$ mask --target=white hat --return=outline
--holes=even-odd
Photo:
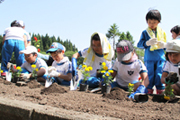
[[[176,40],[172,40],[168,42],[167,43],[166,48],[166,52],[176,52],[180,53],[180,40],[178,39],[174,39]]]
[[[25,50],[20,51],[19,54],[23,54],[24,53],[25,54],[38,53],[37,50],[37,48],[33,46],[29,46],[25,48]]]
[[[26,26],[25,25],[23,21],[21,20],[17,21],[17,23],[22,27]]]

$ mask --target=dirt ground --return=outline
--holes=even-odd
[[[107,95],[105,93],[104,95],[100,92],[94,93],[78,91],[79,90],[73,91],[69,91],[69,87],[61,86],[55,83],[48,88],[44,88],[44,87],[34,80],[26,84],[26,86],[19,86],[14,83],[12,83],[0,78],[0,96],[5,98],[21,100],[22,101],[27,101],[38,104],[43,105],[47,105],[59,108],[92,114],[111,117],[118,118],[125,120],[133,119],[136,120],[144,119],[149,120],[153,119],[164,120],[170,120],[168,119],[175,120],[180,119],[180,100],[176,100],[175,102],[171,103],[155,96],[149,96],[148,102],[142,103],[137,103],[130,100],[126,98],[127,94],[122,90],[118,88],[112,89],[111,93]]]

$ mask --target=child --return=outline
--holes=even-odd
[[[76,59],[81,56],[84,57],[84,61],[83,63],[88,66],[90,66],[94,69],[91,71],[90,70],[90,75],[91,77],[87,80],[87,84],[88,84],[90,88],[94,88],[99,86],[100,81],[96,76],[97,70],[100,69],[102,63],[105,62],[108,68],[110,69],[112,65],[111,64],[112,57],[114,56],[114,52],[113,49],[110,44],[105,35],[104,35],[100,33],[96,32],[92,34],[90,42],[90,47],[76,53],[72,56],[72,68],[73,72],[72,74],[74,77],[77,73],[77,61]]]
[[[135,93],[145,93],[147,92],[146,87],[148,86],[149,82],[147,71],[146,67],[145,66],[142,61],[138,59],[133,46],[130,41],[125,40],[121,40],[116,46],[117,54],[117,58],[114,64],[113,69],[114,72],[111,74],[114,79],[115,76],[116,80],[116,81],[111,84],[111,87],[119,87],[125,90],[126,92],[128,89],[128,84],[130,83],[134,84],[134,89],[136,92],[128,97],[133,98],[134,98]],[[138,81],[139,76],[140,75],[142,79],[142,83]]]
[[[164,65],[163,71],[162,75],[161,80],[162,83],[166,84],[166,77],[168,77],[170,72],[174,72],[177,73],[178,76],[180,74],[178,70],[178,67],[180,67],[180,40],[171,40],[173,41],[169,41],[167,44],[166,49],[166,53],[168,58]],[[180,81],[176,82],[178,81],[174,82],[172,79],[172,87],[174,90],[174,94],[176,95],[180,95]]]
[[[145,49],[144,60],[145,66],[147,67],[149,80],[149,84],[147,88],[148,89],[148,93],[151,94],[153,93],[153,86],[155,85],[157,90],[157,94],[161,94],[165,88],[163,84],[161,82],[162,68],[165,60],[163,47],[164,49],[166,41],[166,36],[165,32],[157,25],[160,23],[161,19],[161,15],[159,11],[157,10],[151,10],[147,13],[146,18],[146,19],[148,26],[148,28],[142,32],[140,39],[139,43],[138,41],[137,47],[142,48],[140,49]],[[157,45],[155,49],[151,51],[151,47],[155,47],[153,46]]]
[[[19,51],[24,50],[27,44],[26,35],[26,31],[21,27],[20,26],[18,23],[13,21],[11,25],[13,26],[10,27],[5,29],[5,31],[3,35],[3,45],[1,53],[2,55],[2,59],[1,70],[5,71],[4,72],[2,75],[5,75],[5,73],[7,70],[8,72],[7,68],[7,64],[10,60],[13,52],[15,52],[16,65],[19,66],[21,66],[24,62],[24,56],[23,54],[19,54]]]
[[[54,60],[54,62],[52,64],[52,68],[49,69],[49,71],[51,71],[49,74],[50,77],[55,77],[55,82],[59,83],[57,84],[65,85],[69,86],[70,84],[70,82],[72,78],[72,65],[71,61],[69,61],[68,57],[64,56],[65,48],[64,46],[59,43],[55,42],[53,42],[51,46],[50,45],[50,49],[45,53],[50,53],[52,57]],[[55,70],[52,70],[53,69]]]
[[[32,78],[32,74],[33,68],[30,66],[34,64],[36,65],[36,68],[38,68],[37,77],[37,81],[40,82],[45,82],[45,81],[47,77],[47,74],[48,70],[47,72],[48,67],[44,60],[41,59],[37,57],[37,48],[33,46],[29,46],[25,48],[26,49],[19,52],[20,54],[24,54],[26,62],[21,65],[22,70],[22,74],[20,76],[24,78],[28,78],[26,79]],[[17,71],[18,70],[14,69],[14,67],[11,67],[11,68],[13,72]]]
[[[180,26],[178,25],[174,26],[170,31],[172,34],[172,38],[175,39],[180,39]]]

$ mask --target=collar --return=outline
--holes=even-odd
[[[58,66],[62,65],[66,62],[60,62],[62,63],[57,63]]]
[[[125,63],[127,62],[121,61],[121,63],[125,65],[129,65],[133,63],[134,62]]]
[[[29,64],[33,65],[31,64],[36,64],[37,60],[37,57],[35,61],[35,62]]]
[[[99,57],[103,57],[103,53],[102,55],[96,54],[98,53],[94,53]]]

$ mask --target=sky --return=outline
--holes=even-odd
[[[23,20],[25,24],[25,30],[30,33],[44,35],[48,34],[50,36],[60,37],[63,41],[67,39],[71,41],[79,50],[81,50],[90,46],[90,39],[91,35],[95,32],[99,32],[105,34],[107,33],[111,25],[116,24],[120,32],[125,32],[129,31],[132,36],[136,47],[143,29],[144,30],[148,27],[146,22],[145,17],[149,9],[157,9],[160,11],[162,19],[159,25],[166,33],[167,37],[167,41],[172,40],[170,29],[176,25],[180,25],[180,17],[179,13],[180,9],[180,0],[118,0],[4,0],[0,5],[1,16],[0,23],[0,34],[2,35],[7,27],[9,27],[11,22],[15,20]]]

